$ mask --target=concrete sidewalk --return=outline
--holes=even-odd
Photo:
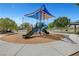
[[[15,56],[19,55],[20,56],[65,56],[70,55],[78,51],[79,51],[79,45],[77,44],[70,44],[63,42],[60,41],[47,43],[43,44],[25,44],[27,45],[21,44],[16,44],[4,42],[0,41],[0,55],[5,56],[11,56],[9,55]]]
[[[71,39],[72,40],[78,44],[79,44],[79,35],[71,34],[73,35],[69,35]]]
[[[0,40],[0,56],[67,56],[72,54],[78,51],[79,51],[79,44],[72,44],[68,42],[60,41],[51,42],[47,43],[39,44],[22,44],[10,43],[3,41]],[[71,36],[72,36],[72,35],[71,34]],[[77,36],[77,38],[78,38],[78,37]],[[75,38],[74,37],[74,39],[75,39]]]

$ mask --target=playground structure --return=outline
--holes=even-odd
[[[65,37],[64,36],[63,34],[52,33],[52,31],[50,31],[50,34],[47,30],[48,26],[46,25],[44,21],[46,20],[46,21],[50,18],[55,17],[49,13],[44,4],[43,3],[42,7],[35,11],[29,14],[25,14],[24,17],[30,17],[36,19],[37,21],[35,25],[36,26],[31,27],[33,26],[30,27],[29,25],[27,31],[25,30],[20,30],[15,34],[7,34],[2,37],[1,36],[1,40],[14,43],[27,44],[32,44],[45,43],[57,41],[61,40]],[[25,33],[25,34],[24,35],[24,33]],[[28,40],[25,40],[26,39]]]
[[[42,7],[37,10],[36,11],[29,14],[24,15],[25,17],[29,17],[39,20],[39,22],[37,22],[33,29],[28,33],[22,36],[25,38],[28,38],[32,36],[35,32],[39,32],[40,36],[43,31],[45,34],[49,34],[49,33],[46,29],[49,27],[43,22],[41,21],[44,20],[48,20],[50,18],[55,17],[53,15],[49,13],[44,4],[43,3]]]

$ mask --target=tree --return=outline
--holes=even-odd
[[[54,23],[52,22],[48,24],[48,28],[51,29],[54,27]]]
[[[79,23],[79,20],[76,22]]]
[[[26,23],[22,23],[19,27],[19,29],[23,29],[22,30],[24,29],[28,31],[26,32],[30,32],[32,29],[32,25],[30,23],[24,22]]]
[[[79,3],[74,4],[78,6],[79,6]]]
[[[21,29],[27,29],[25,28],[29,27],[30,24],[26,22],[24,23],[23,23],[18,27]]]
[[[55,18],[54,25],[55,27],[59,28],[63,28],[67,27],[70,23],[70,19],[69,19],[66,17],[60,17],[56,19]]]
[[[3,32],[7,32],[8,30],[12,31],[10,30],[17,30],[17,26],[16,22],[12,20],[9,18],[0,18],[0,30]]]

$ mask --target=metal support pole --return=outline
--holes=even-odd
[[[76,23],[74,27],[75,27],[74,29],[76,34],[76,25]]]
[[[42,17],[41,15],[42,14],[40,10],[40,16],[39,17],[40,19],[39,20],[40,20],[40,23],[41,23]],[[39,29],[39,33],[41,37],[41,28]],[[41,25],[41,24],[38,24]],[[40,26],[41,27],[41,26]]]

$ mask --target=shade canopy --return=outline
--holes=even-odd
[[[79,19],[78,21],[72,22],[71,21],[70,25],[79,25]]]
[[[55,17],[53,15],[49,13],[44,4],[43,3],[42,7],[35,11],[29,14],[25,14],[24,16],[25,16],[37,19],[38,20],[47,20],[49,18]]]

